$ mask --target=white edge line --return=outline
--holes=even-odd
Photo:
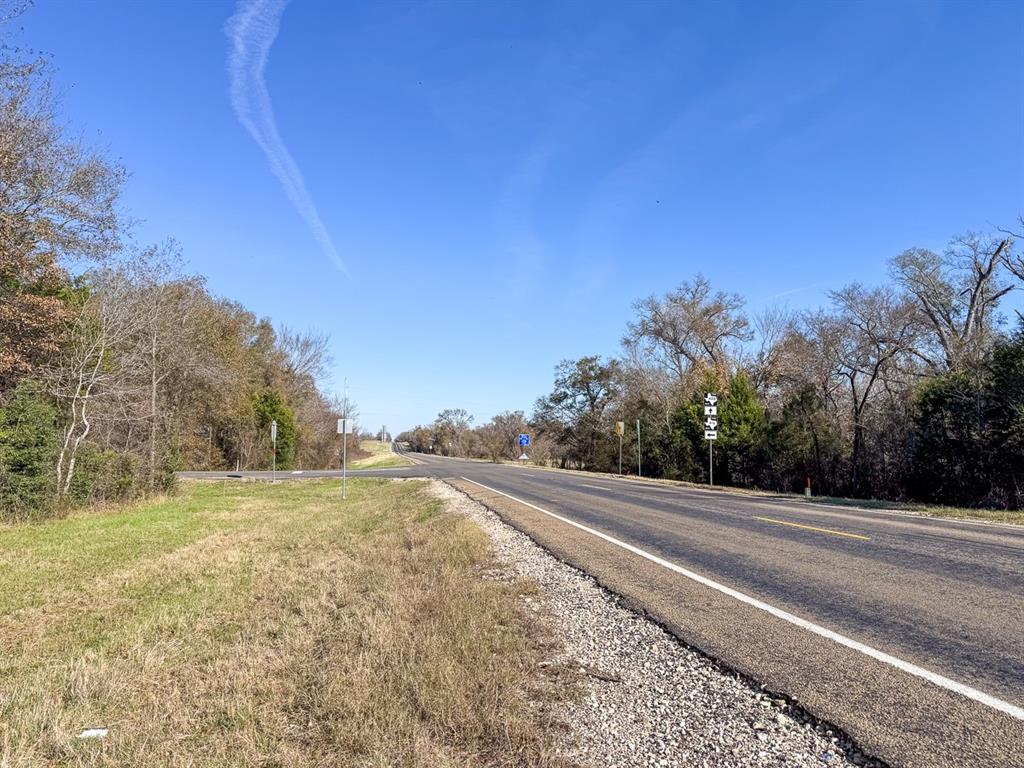
[[[602,532],[470,479],[463,476],[466,481],[519,503],[597,537],[692,580],[794,625],[917,677],[1006,714],[1018,720],[1024,721],[1024,709],[983,692],[893,656],[828,629],[712,580]]]

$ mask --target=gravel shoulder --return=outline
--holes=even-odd
[[[668,766],[716,767],[721,766],[883,766],[861,753],[844,735],[813,719],[785,699],[774,697],[751,682],[685,645],[654,622],[629,609],[619,597],[604,589],[586,574],[562,562],[479,503],[441,481],[431,481],[432,492],[454,512],[466,516],[484,530],[492,542],[495,555],[513,577],[533,580],[539,587],[537,595],[526,598],[525,609],[537,615],[555,635],[562,648],[543,665],[575,673],[581,694],[563,713],[568,726],[564,746],[567,758],[594,768]]]

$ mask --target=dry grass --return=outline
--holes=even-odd
[[[557,725],[550,714],[558,695],[553,681],[538,676],[538,661],[548,653],[542,629],[529,623],[520,606],[527,584],[481,578],[493,566],[484,534],[466,520],[445,513],[423,483],[352,480],[344,505],[335,483],[305,481],[279,484],[189,484],[181,497],[105,514],[85,514],[43,525],[0,527],[0,766],[485,766],[561,766],[553,747]],[[106,740],[78,740],[77,733],[92,725],[111,729]]]
[[[349,467],[353,469],[377,469],[412,465],[410,461],[394,452],[390,443],[383,444],[376,440],[365,440],[360,442],[360,450],[370,455],[349,462]]]

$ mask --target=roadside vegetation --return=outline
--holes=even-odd
[[[410,461],[394,452],[391,441],[382,443],[379,439],[371,438],[360,440],[359,447],[360,451],[368,455],[349,462],[349,467],[353,469],[379,469],[406,466],[411,465]]]
[[[1019,248],[1023,219],[1004,231],[956,236],[942,254],[914,247],[891,257],[891,281],[874,287],[855,283],[831,292],[826,306],[797,313],[776,307],[756,315],[748,314],[742,296],[716,289],[700,274],[665,293],[636,301],[634,319],[626,325],[618,358],[590,356],[558,363],[552,393],[538,399],[532,413],[508,411],[477,427],[471,414],[459,408],[442,411],[435,421],[397,436],[415,451],[512,461],[521,453],[516,437],[523,432],[531,435],[530,460],[541,465],[606,472],[618,470],[619,440],[614,431],[616,422],[624,422],[623,472],[636,473],[639,450],[643,476],[707,484],[709,453],[704,431],[704,395],[718,394],[717,437],[714,446],[714,481],[719,485],[801,494],[808,482],[815,496],[912,503],[933,508],[1024,509],[1024,316],[1004,304],[1024,288],[1024,255]]]
[[[61,126],[50,84],[50,65],[47,59],[24,60],[14,47],[5,46],[0,21],[0,520],[40,519],[96,502],[120,501],[169,490],[179,469],[268,469],[273,460],[269,426],[276,421],[278,469],[338,467],[341,444],[335,426],[339,415],[356,416],[352,404],[325,395],[318,385],[329,362],[326,338],[316,332],[299,333],[275,326],[234,302],[210,294],[202,278],[183,271],[184,256],[173,242],[139,246],[118,204],[127,169],[73,137],[78,133]]]
[[[521,612],[521,597],[533,589],[527,582],[483,577],[492,568],[487,537],[466,519],[446,513],[425,483],[354,479],[343,503],[337,482],[239,483],[187,483],[179,495],[99,512],[80,512],[49,522],[0,526],[0,550],[12,554],[0,569],[0,765],[151,765],[554,766],[551,684],[537,676],[546,635]],[[109,728],[106,739],[78,739],[83,728]]]

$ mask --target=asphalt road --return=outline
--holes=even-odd
[[[634,602],[685,641],[772,689],[793,697],[813,713],[842,727],[865,748],[897,766],[1024,766],[1024,527],[944,520],[582,474],[412,454],[418,465],[397,469],[351,472],[351,476],[431,476],[449,479],[560,556]],[[279,480],[339,475],[335,472],[307,472],[300,474],[278,473]],[[243,473],[267,478],[271,473]]]

